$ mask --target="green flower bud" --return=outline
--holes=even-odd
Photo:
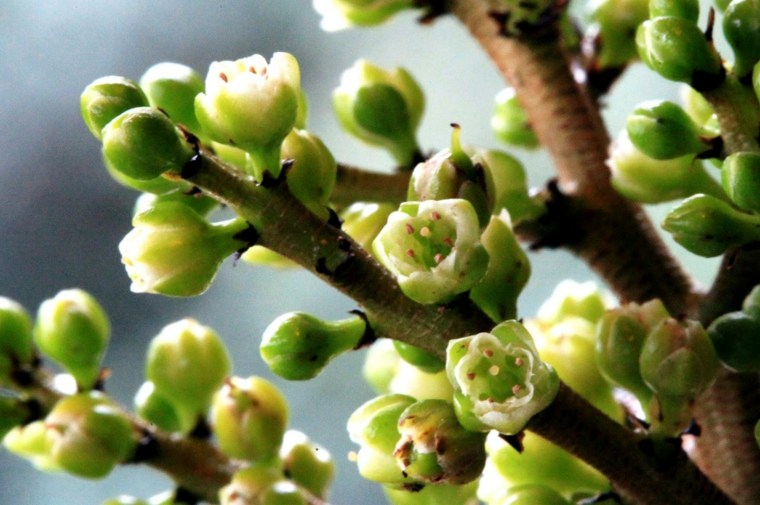
[[[218,207],[219,203],[213,198],[201,193],[189,193],[181,189],[177,189],[161,194],[155,194],[150,192],[141,194],[136,201],[132,212],[133,217],[151,209],[164,202],[177,202],[191,208],[201,216],[207,216],[210,212]]]
[[[451,505],[472,505],[477,503],[476,490],[477,492],[477,481],[462,485],[453,485],[439,484],[426,486],[419,490],[415,489],[413,490],[399,489],[389,486],[383,486],[384,493],[390,504],[395,505],[438,505],[442,504]]]
[[[692,400],[712,383],[717,373],[719,364],[714,348],[705,330],[698,322],[689,320],[679,321],[673,318],[668,318],[663,320],[650,331],[643,343],[639,360],[641,376],[649,387],[660,397],[677,397]]]
[[[107,76],[94,81],[85,88],[80,98],[80,104],[81,114],[86,125],[96,139],[101,140],[103,128],[113,119],[132,108],[148,106],[148,100],[142,89],[134,82],[123,77],[115,76]]]
[[[491,118],[491,127],[497,139],[508,145],[530,149],[534,149],[539,146],[539,142],[529,122],[527,115],[518,100],[514,88],[508,87],[497,94],[495,100],[495,109]]]
[[[512,229],[509,214],[503,210],[501,214],[492,216],[490,222],[481,236],[481,241],[489,257],[488,267],[484,276],[470,291],[470,298],[495,322],[499,322],[517,317],[517,300],[520,293],[527,283],[531,272],[531,267],[527,256],[518,243]]]
[[[547,486],[539,484],[526,484],[526,485],[514,487],[509,490],[507,500],[501,505],[572,505],[562,495]]]
[[[284,270],[297,268],[298,265],[284,256],[272,250],[260,245],[254,245],[248,248],[239,258],[252,265],[261,265]]]
[[[418,303],[444,303],[475,285],[485,274],[488,264],[488,254],[479,241],[479,223],[474,208],[467,200],[451,199],[441,201],[407,202],[389,216],[387,223],[373,243],[373,250],[379,261],[395,275],[404,294]]]
[[[716,352],[721,362],[732,369],[741,372],[753,372],[760,371],[760,321],[753,315],[738,311],[728,313],[719,317],[711,323],[707,330]]]
[[[410,396],[419,400],[426,399],[438,399],[451,400],[453,393],[453,389],[444,371],[429,373],[401,358],[397,349],[396,342],[388,339],[379,339],[372,345],[367,353],[363,369],[363,375],[372,388],[379,394],[395,393]]]
[[[682,18],[695,23],[698,21],[699,13],[699,0],[649,0],[649,12],[651,18],[667,16]]]
[[[197,420],[196,415],[191,411],[181,411],[166,397],[162,395],[155,389],[155,385],[149,381],[145,381],[138,390],[134,399],[135,411],[142,418],[165,431],[186,433],[194,428]]]
[[[285,476],[301,487],[306,489],[315,496],[323,499],[327,497],[329,487],[333,480],[335,472],[335,465],[329,452],[323,447],[313,442],[303,433],[295,430],[289,430],[284,434],[280,455]]]
[[[235,377],[228,379],[226,383],[214,396],[210,414],[210,420],[220,447],[229,456],[250,461],[269,461],[276,457],[280,448],[288,419],[288,408],[287,401],[280,391],[272,383],[262,378],[253,376],[246,379]]]
[[[122,412],[103,395],[97,392],[84,393],[62,398],[44,420],[50,445],[50,458],[64,470],[75,475],[88,478],[102,478],[109,474],[116,464],[120,463],[130,457],[136,446],[136,441],[131,424],[126,414]]]
[[[488,436],[486,444],[488,455],[488,462],[482,478],[479,496],[488,503],[503,503],[503,499],[511,495],[512,490],[522,486],[539,484],[544,485],[560,493],[567,495],[581,491],[590,492],[600,492],[609,488],[609,482],[603,475],[584,462],[550,442],[530,432],[526,432],[522,440],[523,451],[519,452],[493,433]]]
[[[742,311],[748,315],[752,317],[760,320],[760,285],[756,285],[750,292],[744,300],[742,306]]]
[[[484,445],[485,434],[466,430],[459,424],[453,408],[448,401],[441,400],[423,400],[410,405],[401,414],[398,421],[398,428],[401,438],[395,448],[394,455],[404,472],[412,478],[421,482],[432,483],[462,484],[475,480],[482,472],[486,457]]]
[[[178,202],[162,202],[135,216],[132,222],[134,229],[119,243],[119,249],[128,274],[132,281],[131,290],[137,292],[157,293],[170,296],[194,296],[203,293],[211,284],[223,260],[247,245],[245,240],[236,237],[251,225],[239,218],[212,224],[188,206]]]
[[[667,310],[659,299],[655,299],[640,305],[632,303],[607,311],[598,323],[595,350],[597,368],[608,381],[629,391],[637,397],[642,404],[646,404],[651,396],[651,392],[642,379],[639,369],[639,358],[644,341],[647,335],[654,326],[669,316]]]
[[[711,120],[715,113],[714,109],[703,95],[689,86],[683,85],[680,91],[680,97],[684,107],[685,112],[689,115],[691,119],[703,129],[702,133],[707,136],[716,136],[720,134],[720,130],[714,131],[704,131],[706,123]]]
[[[516,321],[507,321],[498,325],[489,333],[482,333],[450,341],[448,345],[446,372],[455,389],[455,406],[458,419],[465,428],[475,431],[487,431],[493,429],[506,434],[515,434],[523,429],[531,417],[550,405],[559,390],[559,379],[551,366],[541,361],[531,336],[522,324]]]
[[[406,475],[397,463],[393,455],[395,448],[401,437],[398,428],[398,421],[401,414],[406,408],[414,403],[415,399],[409,396],[397,394],[390,394],[377,397],[360,406],[348,419],[347,427],[351,440],[361,446],[356,456],[356,460],[360,474],[366,479],[387,484],[398,485],[415,482]]]
[[[145,373],[147,380],[154,382],[156,391],[183,410],[187,410],[200,414],[206,411],[216,390],[221,387],[231,368],[231,362],[223,342],[211,328],[206,327],[191,319],[184,319],[166,326],[151,342],[147,352]]]
[[[708,195],[698,194],[687,199],[672,209],[668,214],[662,224],[663,229],[671,233],[676,241],[684,247],[695,254],[706,257],[718,256],[726,251],[729,247],[739,246],[760,240],[760,217],[741,212],[731,207],[728,203]]]
[[[643,203],[659,203],[687,197],[697,193],[720,194],[721,190],[718,185],[705,171],[701,161],[690,154],[667,160],[656,160],[644,154],[635,147],[626,131],[622,131],[610,149],[608,162],[611,172],[611,182],[613,187],[626,198]]]
[[[274,373],[288,380],[306,380],[315,377],[335,357],[356,347],[364,334],[367,322],[361,317],[357,316],[338,321],[324,321],[303,312],[291,312],[276,318],[264,331],[260,347],[261,357]]]
[[[442,371],[445,367],[445,363],[436,356],[417,347],[394,339],[393,343],[398,355],[406,362],[417,367],[421,370],[430,374]]]
[[[198,94],[195,100],[195,114],[206,135],[218,142],[235,146],[248,151],[252,159],[252,175],[260,182],[265,172],[278,177],[280,170],[280,145],[296,123],[300,89],[300,72],[297,60],[289,53],[279,52],[274,54],[269,63],[260,54],[234,61],[212,62],[205,83],[205,93]]]
[[[367,27],[381,24],[385,22],[398,12],[415,7],[413,0],[313,0],[313,7],[322,17],[320,26],[324,30],[330,32],[355,27]]]
[[[355,202],[341,212],[340,217],[343,222],[342,230],[346,233],[364,248],[370,250],[373,241],[386,223],[388,216],[396,209],[393,205],[386,203]]]
[[[192,68],[182,64],[169,62],[163,62],[151,66],[140,78],[140,86],[145,91],[151,106],[165,111],[174,122],[181,124],[196,135],[202,134],[202,130],[195,116],[194,103],[196,95],[204,91],[204,84],[202,76]]]
[[[74,377],[80,389],[90,389],[100,377],[100,363],[108,344],[110,333],[110,325],[104,310],[92,296],[81,289],[62,290],[54,297],[43,302],[38,309],[36,324],[34,330],[34,340],[39,349]]]
[[[307,501],[299,492],[293,483],[283,478],[278,468],[266,465],[257,464],[248,467],[235,473],[231,482],[219,491],[220,505],[306,505]]]
[[[353,66],[342,74],[340,86],[333,91],[333,106],[338,119],[345,130],[362,141],[387,149],[399,165],[410,166],[418,156],[419,150],[416,138],[416,131],[421,119],[424,108],[424,95],[416,81],[406,70],[399,68],[389,71],[376,66],[365,60],[358,60]]]
[[[723,32],[727,41],[734,51],[735,59],[732,72],[740,78],[752,72],[753,68],[760,60],[760,0],[732,0],[728,5],[724,13],[723,22]]]
[[[725,73],[720,56],[711,43],[707,41],[705,35],[693,21],[679,17],[667,16],[647,20],[638,27],[636,34],[636,43],[640,57],[645,64],[665,78],[670,80],[684,82],[697,89],[716,86],[723,78]]]
[[[592,323],[597,323],[604,314],[611,302],[609,295],[603,292],[593,281],[589,281],[581,283],[568,279],[560,282],[549,297],[540,307],[537,314],[539,320],[548,324],[558,323],[567,318],[581,318]]]
[[[681,107],[671,102],[662,100],[656,100],[641,103],[627,119],[626,127],[630,140],[641,152],[650,157],[659,160],[665,160],[677,158],[689,154],[696,154],[706,150],[709,146],[700,139],[697,126]]]
[[[485,179],[487,190],[492,196],[493,203],[491,213],[497,215],[503,208],[508,211],[512,222],[517,223],[523,220],[531,220],[535,219],[544,212],[544,207],[530,196],[524,167],[517,159],[502,151],[481,149],[473,157],[474,163],[480,163],[487,172]]]
[[[739,152],[730,155],[724,160],[721,177],[723,188],[731,199],[740,207],[755,212],[760,212],[760,153],[750,152]]]
[[[648,0],[597,0],[589,4],[590,11],[589,16],[594,23],[593,28],[598,32],[601,45],[598,56],[598,64],[600,68],[617,68],[625,66],[637,57],[637,52],[634,37],[636,29],[648,16]]]
[[[24,307],[12,299],[0,296],[0,386],[8,384],[11,380],[11,374],[18,366],[31,363],[34,356],[32,340],[32,332],[33,324],[30,316]]]
[[[129,110],[118,116],[107,125],[102,131],[103,154],[112,169],[129,178],[144,181],[155,179],[165,172],[179,172],[182,168],[195,154],[191,146],[180,131],[164,113],[151,107],[137,107]]]
[[[57,472],[62,471],[61,467],[51,456],[52,440],[48,435],[48,430],[45,421],[40,420],[24,425],[17,426],[9,431],[3,439],[3,445],[10,452],[27,460],[35,466],[38,470],[49,472]]]
[[[327,207],[329,198],[336,180],[337,166],[332,154],[318,137],[305,130],[293,129],[285,139],[282,145],[282,158],[294,160],[286,177],[288,188],[292,194],[314,212],[326,220],[328,216]]]

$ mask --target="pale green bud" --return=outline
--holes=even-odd
[[[396,209],[393,205],[386,203],[357,202],[352,204],[340,213],[340,217],[343,222],[341,229],[346,233],[365,249],[371,250],[371,245],[373,241],[387,222],[387,217]]]
[[[269,63],[260,54],[234,61],[220,61],[211,64],[205,82],[205,92],[198,95],[195,100],[195,114],[205,133],[214,141],[235,146],[248,151],[252,158],[252,174],[258,181],[262,180],[265,172],[278,177],[280,170],[280,145],[296,123],[300,89],[300,72],[297,60],[289,53],[279,52],[274,54]]]
[[[31,317],[24,307],[12,299],[0,296],[0,386],[7,384],[12,380],[11,373],[19,366],[31,363],[34,355],[32,340],[32,333],[33,325]]]
[[[135,202],[132,215],[133,217],[138,215],[155,207],[163,202],[177,202],[191,208],[201,216],[206,216],[213,210],[219,207],[219,203],[215,199],[202,193],[189,193],[182,189],[176,189],[165,193],[158,194],[147,192],[140,195]]]
[[[407,166],[411,165],[419,153],[416,137],[416,131],[420,122],[424,108],[424,95],[416,81],[406,70],[399,68],[389,71],[376,66],[363,59],[357,62],[342,74],[340,86],[333,91],[333,106],[338,119],[345,130],[366,143],[387,149],[400,165]]]
[[[760,153],[752,152],[738,152],[730,155],[724,160],[721,172],[721,177],[723,188],[734,203],[740,207],[755,212],[760,212]]]
[[[141,386],[135,395],[134,400],[135,412],[142,418],[161,429],[165,431],[186,433],[194,428],[197,420],[197,415],[191,411],[185,411],[181,410],[168,399],[155,389],[155,385],[151,381],[146,381]]]
[[[488,264],[488,254],[479,241],[479,227],[478,218],[472,205],[465,200],[451,199],[439,201],[407,202],[389,216],[387,223],[373,243],[373,250],[379,261],[395,275],[403,292],[412,299],[420,303],[444,303],[475,285],[485,274]]]
[[[216,390],[221,387],[231,368],[231,362],[224,344],[216,332],[192,319],[184,319],[167,326],[152,340],[147,352],[145,374],[147,379],[153,382],[157,391],[183,410],[187,410],[200,414],[206,411]]]
[[[288,420],[288,406],[285,398],[276,386],[262,378],[253,376],[245,379],[236,377],[229,378],[226,383],[214,396],[210,414],[211,423],[221,450],[231,457],[259,462],[272,460],[278,455]]]
[[[630,140],[641,152],[650,157],[659,160],[665,160],[677,158],[689,154],[697,154],[709,148],[707,144],[700,139],[697,126],[682,108],[671,102],[660,100],[655,100],[642,103],[636,107],[627,120],[626,127]]]
[[[508,86],[495,96],[495,108],[491,118],[491,127],[497,139],[509,145],[533,149],[539,146],[539,142],[529,122],[527,115],[518,100],[514,88]]]
[[[39,470],[49,472],[55,472],[62,471],[61,465],[51,458],[52,441],[48,436],[48,429],[44,420],[40,420],[24,425],[18,426],[10,430],[3,438],[3,446],[10,452],[27,460]]]
[[[279,457],[282,461],[284,475],[319,498],[325,499],[335,474],[335,465],[329,452],[322,446],[313,442],[302,432],[294,430],[288,430],[284,435]]]
[[[90,389],[100,377],[100,364],[110,336],[110,326],[106,313],[100,305],[90,294],[78,289],[62,290],[54,297],[43,302],[39,307],[34,332],[34,341],[41,351],[62,367],[75,378],[80,389]]]
[[[506,434],[515,434],[523,429],[531,417],[550,405],[557,393],[560,383],[556,373],[551,366],[541,361],[531,336],[522,324],[513,320],[500,323],[489,333],[482,333],[450,341],[448,345],[446,372],[455,389],[455,406],[458,419],[465,428],[476,431],[487,431],[493,429]]]
[[[95,80],[85,88],[80,98],[80,104],[81,114],[85,123],[90,131],[99,141],[102,137],[102,130],[109,122],[127,110],[138,107],[148,106],[148,100],[142,89],[135,82],[120,76],[107,76]]]
[[[204,91],[204,82],[202,76],[192,68],[182,64],[170,62],[163,62],[151,66],[140,78],[140,87],[145,91],[151,106],[165,111],[174,122],[181,124],[196,135],[202,135],[202,130],[195,116],[194,103],[196,95]]]
[[[282,145],[282,159],[294,161],[287,173],[286,182],[291,193],[314,212],[326,220],[328,215],[327,208],[329,198],[336,180],[337,166],[334,158],[322,141],[315,135],[305,130],[293,129],[285,139]]]
[[[187,205],[174,201],[159,202],[153,207],[135,216],[132,223],[134,228],[119,244],[119,250],[132,283],[130,288],[134,292],[156,293],[171,296],[194,296],[203,293],[210,285],[224,259],[248,245],[247,240],[241,234],[251,226],[240,218],[212,224]]]
[[[735,59],[732,72],[739,77],[743,77],[751,73],[754,67],[760,60],[760,0],[733,0],[728,4],[723,17],[723,32],[727,41],[734,51]]]
[[[595,0],[588,5],[590,19],[594,22],[593,28],[598,32],[601,43],[601,47],[598,56],[598,63],[601,68],[610,68],[623,67],[636,58],[637,54],[634,34],[638,25],[648,18],[648,0]]]
[[[220,505],[306,505],[307,501],[299,492],[293,483],[283,478],[281,471],[277,468],[269,465],[255,464],[235,473],[231,482],[219,491]]]
[[[579,317],[591,323],[597,323],[612,302],[610,296],[602,291],[594,281],[581,282],[565,279],[558,284],[548,299],[538,309],[538,319],[548,324],[557,323],[569,317]]]
[[[445,364],[441,359],[434,355],[415,346],[394,339],[393,344],[398,354],[403,360],[425,372],[430,373],[436,373],[441,371],[445,368]]]
[[[395,488],[391,486],[383,486],[383,492],[391,505],[438,505],[442,504],[451,505],[475,505],[477,501],[476,493],[477,489],[477,480],[469,483],[461,485],[448,485],[444,484],[428,485],[419,490],[415,488],[411,490]]]
[[[324,30],[330,32],[355,27],[368,27],[383,23],[402,10],[414,8],[415,4],[412,0],[313,0],[313,7],[322,17],[320,26]]]

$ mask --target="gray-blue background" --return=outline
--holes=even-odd
[[[275,316],[290,310],[304,310],[326,318],[340,318],[355,305],[307,275],[226,263],[213,287],[201,298],[182,300],[132,294],[117,251],[117,244],[130,227],[130,211],[135,195],[110,180],[101,167],[98,143],[80,121],[78,99],[83,86],[102,75],[117,74],[137,79],[148,66],[161,60],[189,64],[204,74],[210,61],[288,50],[300,61],[303,85],[310,99],[310,129],[322,136],[339,160],[379,169],[391,166],[390,159],[380,151],[360,146],[338,130],[329,107],[331,89],[338,83],[340,73],[362,55],[384,66],[403,65],[413,72],[427,91],[428,109],[420,135],[425,150],[447,145],[451,121],[462,124],[464,142],[496,147],[488,125],[494,94],[502,88],[500,78],[472,40],[453,20],[442,19],[429,28],[419,28],[409,14],[380,29],[328,34],[321,32],[308,0],[192,1],[170,0],[101,0],[94,2],[55,0],[3,0],[0,4],[0,295],[13,297],[34,311],[39,303],[64,288],[81,287],[97,296],[111,316],[114,339],[105,363],[114,372],[108,389],[126,405],[140,383],[145,344],[162,326],[189,314],[217,329],[230,345],[237,375],[270,375],[258,357],[257,346],[261,332]],[[383,499],[375,486],[361,480],[345,455],[353,448],[345,433],[345,421],[351,411],[372,395],[358,375],[362,354],[341,358],[314,382],[289,384],[273,379],[288,395],[292,408],[292,427],[303,430],[331,450],[340,470],[332,496],[334,503],[379,503]],[[155,473],[137,468],[119,468],[107,480],[91,483],[67,476],[38,474],[26,463],[0,450],[0,502],[19,504],[95,504],[121,492],[145,497],[168,488],[169,482]],[[569,277],[581,280],[591,277],[586,269],[563,253],[542,252],[535,257],[533,282],[521,301],[521,315],[530,315],[559,279]],[[613,92],[606,114],[613,133],[622,127],[625,112],[644,99],[675,95],[676,86],[653,81],[649,73],[638,67]],[[521,156],[528,163],[532,182],[539,185],[549,172],[543,155]],[[696,262],[701,279],[710,279],[711,264]]]

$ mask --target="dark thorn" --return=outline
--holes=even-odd
[[[328,225],[333,227],[337,229],[341,229],[343,222],[340,218],[336,211],[330,207],[327,207],[329,215],[327,222]]]
[[[180,176],[184,179],[190,179],[197,175],[200,171],[203,165],[203,160],[201,154],[196,152],[183,166],[180,172]]]
[[[715,21],[715,9],[711,6],[708,12],[707,26],[704,33],[706,41],[709,43],[713,43],[713,33]]]
[[[370,345],[376,341],[377,337],[373,329],[365,312],[359,309],[354,309],[348,312],[351,314],[354,314],[361,318],[365,323],[365,327],[364,332],[353,349],[356,350]]]
[[[520,454],[524,451],[524,446],[523,442],[525,435],[524,430],[514,435],[499,434],[499,437],[507,443]]]
[[[174,503],[178,505],[198,505],[201,501],[201,497],[200,497],[191,491],[183,487],[179,486],[175,489],[174,496]]]
[[[689,435],[697,437],[701,436],[702,430],[700,425],[695,421],[697,420],[692,419],[689,426],[684,430],[683,435]]]
[[[326,258],[322,257],[317,259],[315,266],[315,271],[319,274],[331,276],[335,273],[329,270],[326,265]]]
[[[232,236],[233,239],[243,242],[245,245],[236,251],[235,256],[235,261],[239,260],[242,255],[250,248],[255,245],[260,237],[260,233],[255,228],[252,224],[248,223],[248,227]]]
[[[44,419],[47,413],[43,408],[42,404],[38,400],[34,399],[30,399],[23,402],[24,407],[27,409],[27,414],[26,418],[21,422],[22,426],[24,426],[38,420]]]
[[[204,415],[199,415],[195,425],[188,435],[190,438],[203,439],[208,439],[212,436],[213,432],[207,420]]]
[[[292,167],[294,160],[290,159],[282,160],[281,169],[279,176],[275,178],[268,172],[264,172],[262,181],[259,182],[259,185],[267,189],[272,189],[278,187],[283,184],[286,180],[287,173],[289,172]]]
[[[699,92],[706,92],[711,91],[719,87],[725,81],[726,75],[725,67],[721,66],[720,70],[717,74],[696,70],[692,75],[690,84],[692,88]]]
[[[145,430],[141,433],[141,436],[138,442],[134,453],[127,463],[140,463],[152,460],[153,459],[158,456],[160,448],[157,439],[149,431]]]

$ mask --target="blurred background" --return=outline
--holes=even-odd
[[[339,161],[380,170],[393,166],[390,158],[380,151],[360,145],[339,130],[330,107],[331,89],[338,84],[341,72],[361,56],[383,66],[404,66],[414,74],[427,92],[427,110],[421,129],[421,143],[425,151],[447,146],[451,121],[461,124],[463,142],[497,148],[489,124],[494,95],[504,86],[494,68],[453,19],[441,19],[428,27],[418,27],[413,14],[399,16],[392,23],[377,29],[326,34],[319,29],[319,18],[306,0],[197,1],[147,0],[80,2],[56,0],[3,0],[0,14],[0,295],[13,297],[34,313],[40,302],[64,288],[81,287],[97,297],[110,315],[114,336],[105,363],[113,372],[107,390],[127,406],[141,382],[146,344],[165,325],[189,315],[216,329],[229,345],[237,376],[255,374],[268,377],[284,390],[292,408],[291,428],[302,430],[331,451],[339,470],[330,500],[335,503],[383,503],[378,487],[362,480],[346,456],[353,448],[345,431],[345,421],[354,409],[373,395],[358,377],[364,353],[341,357],[317,379],[304,383],[287,383],[271,376],[256,352],[261,332],[277,316],[288,311],[303,310],[324,318],[341,318],[356,305],[305,273],[225,262],[215,284],[203,297],[176,299],[130,293],[129,280],[121,265],[117,244],[130,229],[130,213],[136,194],[114,183],[102,168],[99,143],[89,133],[79,117],[79,94],[91,80],[114,73],[137,80],[148,67],[163,60],[189,64],[204,75],[211,61],[284,51],[294,54],[301,64],[302,83],[310,102],[309,129],[321,136]],[[94,505],[121,492],[145,498],[169,488],[171,482],[155,472],[139,468],[118,468],[109,478],[93,483],[64,475],[37,473],[28,463],[0,450],[0,501],[17,505],[64,504]],[[532,256],[534,276],[520,303],[520,316],[531,316],[560,279],[593,279],[584,266],[563,252],[543,251]],[[641,67],[636,67],[614,88],[604,112],[613,135],[622,127],[626,113],[643,99],[677,97],[677,86],[658,79]],[[516,152],[528,168],[531,183],[539,186],[551,173],[544,154]],[[692,262],[689,266],[704,283],[710,281],[715,262]]]

